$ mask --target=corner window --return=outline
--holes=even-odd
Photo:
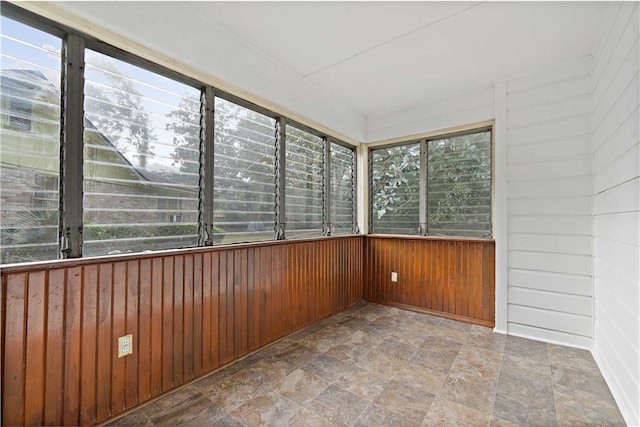
[[[476,131],[444,136],[391,147],[375,148],[370,151],[371,189],[370,206],[371,210],[370,217],[371,232],[385,234],[404,234],[482,238],[492,238],[491,210],[491,129],[482,129]]]

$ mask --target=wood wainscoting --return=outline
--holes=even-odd
[[[494,240],[370,235],[365,238],[364,263],[364,298],[368,301],[405,308],[486,326],[493,327],[495,323],[495,244]],[[391,272],[397,272],[398,282],[391,282]]]
[[[7,425],[82,425],[98,423],[188,382],[284,336],[342,310],[362,299],[363,235],[300,241],[273,242],[214,248],[201,248],[150,254],[60,261],[4,268],[2,272],[2,424]],[[126,357],[117,358],[117,338],[133,333],[134,353]]]

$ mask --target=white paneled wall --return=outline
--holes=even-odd
[[[591,121],[592,136],[594,285],[594,332],[593,351],[595,358],[629,425],[640,425],[640,219],[639,69],[639,28],[640,18],[637,1],[621,4],[605,25],[599,50],[594,58],[593,81],[593,97]]]
[[[507,223],[504,239],[507,243],[507,262],[497,266],[497,277],[507,277],[497,283],[497,320],[506,318],[506,324],[497,321],[497,328],[511,333],[543,340],[590,348],[593,328],[592,275],[592,198],[590,124],[593,61],[590,57],[547,70],[512,79],[495,87],[506,92],[506,100],[501,102],[493,88],[481,88],[469,93],[405,109],[389,115],[367,117],[367,140],[380,140],[435,131],[500,117],[501,123],[496,126],[506,131],[501,135],[496,135],[494,150],[507,148],[503,163],[495,166],[497,181],[504,182],[504,195],[496,194],[496,203],[502,195],[506,199]],[[505,228],[498,224],[496,236]],[[506,295],[504,304],[500,300],[500,295]]]
[[[508,257],[507,328],[509,333],[590,348],[592,331],[591,168],[591,158],[589,116],[591,111],[591,58],[507,81],[507,197],[508,219]]]
[[[392,113],[386,113],[382,115],[370,115],[366,117],[366,125],[365,136],[366,142],[378,141],[411,135],[489,120],[494,119],[494,92],[493,87],[483,88],[461,95],[402,109]]]

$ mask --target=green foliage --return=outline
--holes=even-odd
[[[429,229],[432,234],[452,234],[482,237],[489,235],[491,231],[490,217],[491,179],[491,152],[489,131],[452,138],[429,141],[428,152],[429,159],[428,176],[428,213]]]
[[[427,196],[427,219],[429,234],[484,236],[490,234],[491,160],[490,137],[489,131],[455,137],[428,141],[427,152]],[[377,150],[372,151],[372,207],[374,232],[405,233],[416,233],[421,220],[419,216],[420,188],[419,178],[420,172],[420,152],[419,144],[413,144]]]
[[[109,226],[94,224],[84,224],[84,236],[85,240],[131,239],[135,238],[173,236],[196,235],[198,231],[198,224],[192,224],[170,223],[171,224],[156,226]]]
[[[416,234],[419,226],[419,176],[420,152],[419,145],[414,144],[376,150],[372,152],[372,179],[371,188],[373,223],[372,227],[374,232],[397,234]]]
[[[192,97],[186,95],[182,97],[179,107],[166,115],[170,120],[166,125],[166,130],[173,132],[174,134],[173,140],[174,150],[171,155],[174,165],[179,164],[181,172],[198,174],[199,168],[199,161],[200,131],[199,127],[200,119],[200,104]]]

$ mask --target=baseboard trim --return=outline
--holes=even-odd
[[[495,322],[472,318],[444,312],[437,311],[405,304],[387,301],[371,299],[364,299],[369,302],[380,304],[407,310],[449,319],[477,325],[491,328],[495,328]]]

